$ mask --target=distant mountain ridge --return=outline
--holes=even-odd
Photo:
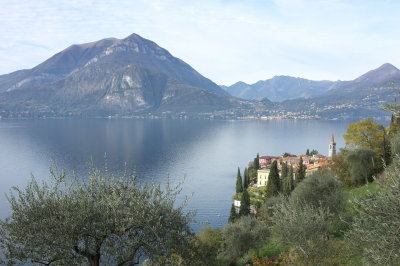
[[[389,114],[381,109],[383,104],[392,102],[399,93],[392,88],[400,88],[400,70],[388,63],[386,63],[376,69],[370,71],[351,81],[343,81],[335,82],[333,86],[323,94],[307,99],[301,99],[287,100],[281,103],[280,108],[288,112],[300,112],[305,113],[326,119],[340,119],[363,118],[370,116],[383,118]]]
[[[109,38],[95,42],[78,45],[73,45],[58,53],[39,65],[29,70],[23,70],[0,76],[0,107],[19,110],[66,113],[90,113],[95,114],[132,113],[159,110],[176,110],[188,111],[215,110],[227,108],[234,104],[235,100],[212,81],[204,77],[187,64],[153,42],[143,38],[135,34],[123,39]]]
[[[286,76],[276,76],[270,79],[259,81],[253,84],[248,84],[244,82],[240,81],[230,86],[220,86],[222,88],[233,96],[244,99],[251,100],[259,100],[266,98],[274,102],[281,102],[289,99],[304,98],[308,98],[323,94],[324,92],[328,91],[335,82],[331,81],[314,81],[301,78]]]

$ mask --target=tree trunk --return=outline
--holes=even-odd
[[[100,254],[95,254],[97,255],[93,255],[88,258],[89,264],[91,266],[99,266],[100,264]]]

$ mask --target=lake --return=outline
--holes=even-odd
[[[236,176],[238,166],[243,170],[256,154],[265,155],[279,155],[285,152],[297,154],[305,154],[307,148],[314,149],[327,156],[331,134],[335,135],[338,149],[344,146],[342,136],[346,130],[348,122],[340,121],[286,120],[258,121],[159,120],[107,119],[48,119],[46,120],[0,120],[0,219],[10,215],[9,205],[5,196],[12,186],[25,186],[32,174],[39,179],[48,179],[52,159],[56,162],[59,168],[82,175],[86,172],[88,161],[92,159],[96,166],[103,167],[106,153],[109,171],[118,174],[123,172],[126,164],[129,171],[135,171],[139,182],[148,182],[165,183],[168,178],[174,183],[181,181],[185,178],[180,199],[185,195],[192,195],[187,209],[197,209],[196,222],[192,227],[197,233],[202,226],[209,225],[214,228],[223,226],[227,221],[235,188]]]

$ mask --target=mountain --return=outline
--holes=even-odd
[[[281,102],[285,100],[300,98],[308,98],[320,95],[329,90],[335,83],[331,81],[314,81],[301,78],[286,76],[276,76],[271,79],[260,81],[253,84],[248,84],[240,81],[230,86],[220,86],[222,88],[233,96],[244,99],[253,100],[260,100],[267,97],[270,100],[276,102]]]
[[[175,57],[152,41],[143,38],[135,34],[123,39],[109,38],[95,42],[71,46],[31,69],[27,69],[0,76],[0,117],[92,116],[107,116],[114,115],[146,117],[150,115],[175,117],[184,115],[230,119],[241,118],[284,118],[355,119],[369,117],[386,117],[388,113],[380,109],[382,104],[392,102],[397,93],[391,87],[400,88],[400,70],[388,63],[351,81],[315,81],[285,76],[279,76],[250,85],[243,82],[239,82],[229,87],[221,87],[204,77],[186,63]]]
[[[288,100],[281,103],[280,108],[286,112],[296,112],[319,117],[326,119],[335,119],[364,118],[369,116],[373,117],[382,118],[388,114],[380,108],[384,104],[393,102],[398,93],[393,88],[400,88],[400,70],[388,63],[386,63],[378,68],[370,71],[354,80],[348,81],[335,82],[333,86],[327,91],[321,95],[307,99],[300,99]]]
[[[152,41],[145,39],[135,34],[123,39],[109,38],[94,42],[77,45],[73,45],[58,53],[39,65],[31,69],[18,71],[5,75],[0,76],[0,108],[3,112],[47,114],[52,115],[82,114],[97,115],[127,114],[170,111],[181,112],[179,111],[192,112],[223,110],[237,106],[239,101],[231,96],[210,80],[204,77],[183,61],[175,57]]]

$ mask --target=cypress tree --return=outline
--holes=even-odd
[[[302,157],[300,157],[299,168],[298,166],[297,177],[297,181],[300,182],[305,178],[306,170],[306,168],[304,164],[303,165],[303,161]]]
[[[243,192],[243,186],[242,179],[240,171],[240,168],[238,167],[237,177],[236,184],[236,193],[240,193]]]
[[[234,204],[231,205],[230,215],[228,221],[230,223],[234,222],[238,215],[237,216],[236,210]]]
[[[293,166],[290,166],[288,171],[287,176],[284,177],[283,190],[283,194],[287,196],[294,190],[293,170]]]
[[[249,194],[247,190],[244,190],[242,195],[241,206],[240,204],[239,215],[242,216],[249,215],[250,213],[250,198]]]
[[[283,180],[288,174],[288,166],[286,162],[282,162],[281,178]]]
[[[310,154],[310,153],[309,149],[307,149],[306,154],[308,157]]]
[[[277,161],[275,161],[271,164],[271,168],[269,173],[266,191],[267,193],[267,197],[271,197],[276,196],[279,194],[281,185],[280,182],[279,174],[277,166]]]
[[[246,168],[246,175],[248,187],[250,184],[250,178],[249,169]]]
[[[243,178],[243,188],[244,190],[248,188],[249,184],[248,172],[247,168],[245,168]]]
[[[291,165],[288,172],[288,177],[290,177],[290,188],[292,192],[294,189],[294,184],[295,186],[294,179],[294,170],[292,165]]]
[[[255,169],[258,170],[260,168],[259,159],[259,155],[257,152],[257,155],[255,159],[254,160],[254,164],[253,164]]]

